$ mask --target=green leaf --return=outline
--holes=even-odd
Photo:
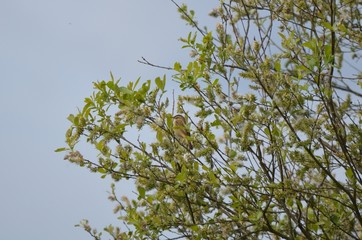
[[[286,36],[280,32],[278,32],[278,34],[284,41],[286,38]]]
[[[160,142],[164,141],[163,140],[163,133],[161,131],[157,131],[156,136],[157,140]]]
[[[205,171],[209,171],[211,169],[206,166],[207,165],[202,165],[202,169]]]
[[[105,145],[104,146],[104,141],[100,141],[96,144],[96,148],[101,151]]]
[[[172,122],[173,116],[171,114],[167,114],[166,117],[166,124],[169,129],[172,129],[173,127],[173,123]]]
[[[330,30],[333,30],[333,26],[328,22],[322,22],[322,25],[326,28]]]
[[[274,62],[274,67],[277,72],[280,72],[281,68],[281,64],[279,60],[278,60]]]
[[[301,45],[308,48],[314,52],[315,52],[315,47],[316,47],[314,42],[310,41],[309,42],[305,42]]]
[[[264,129],[264,133],[268,136],[270,136],[270,131],[266,126]]]
[[[281,135],[277,125],[276,124],[272,124],[273,128],[272,131],[272,135],[280,137],[279,136]]]
[[[138,200],[143,199],[145,198],[145,194],[146,192],[145,188],[144,188],[140,186],[138,188],[139,197],[138,195]]]
[[[185,181],[187,178],[187,171],[185,167],[186,166],[182,166],[181,172],[178,174],[177,175],[175,179],[178,181],[182,182],[186,182]]]
[[[216,127],[221,125],[221,121],[219,119],[215,119],[212,123],[211,121],[211,126]]]
[[[334,223],[338,223],[340,219],[340,218],[337,214],[333,214],[330,216],[330,220]]]
[[[294,203],[294,199],[292,198],[287,198],[286,201],[286,203],[288,207],[292,207]]]
[[[87,119],[88,119],[88,115],[89,116],[91,111],[94,107],[94,104],[92,103],[87,103],[83,108],[82,113],[83,117]]]
[[[103,173],[103,174],[107,173],[107,170],[105,168],[99,167],[97,168],[99,169],[97,169],[99,173]]]
[[[212,84],[213,86],[217,86],[218,82],[219,84],[219,79],[218,78],[214,80]]]
[[[117,133],[122,134],[125,132],[125,126],[126,128],[127,124],[118,124],[115,128]]]
[[[208,176],[211,181],[211,182],[216,183],[218,182],[218,180],[215,175],[212,171],[209,171],[208,174]]]
[[[72,114],[70,114],[67,118],[69,121],[73,123],[74,119],[74,115]]]
[[[348,168],[346,171],[346,177],[350,180],[354,179],[354,177],[352,176],[354,176],[352,168]]]
[[[114,81],[114,77],[111,71],[110,72],[111,80]]]
[[[199,229],[198,225],[192,225],[190,228],[194,231],[198,231]]]
[[[135,90],[141,78],[139,77],[135,82],[133,86],[134,87],[130,89]]]
[[[126,94],[132,94],[132,91],[129,89],[125,87],[121,87],[119,88],[121,93]]]
[[[182,67],[180,63],[179,62],[175,62],[174,66],[174,70],[180,72],[182,69]]]
[[[108,81],[107,83],[107,87],[112,90],[114,90],[115,86],[114,82],[112,81]]]
[[[260,210],[259,210],[256,212],[251,214],[249,218],[250,220],[254,221],[258,221],[262,218],[263,214],[264,213]]]
[[[75,118],[74,116],[73,123],[76,127],[77,126],[79,125],[79,116],[78,114]]]
[[[141,88],[144,93],[148,92],[150,88],[151,84],[151,82],[152,81],[148,80],[143,84],[142,83],[142,88]]]
[[[163,77],[163,79],[162,79],[159,77],[158,76],[155,80],[155,82],[157,86],[160,90],[164,91],[166,80],[165,74]]]
[[[332,52],[332,47],[331,45],[328,45],[324,46],[324,51],[325,55],[324,56],[324,60],[326,63],[330,63],[333,59]]]
[[[69,150],[69,148],[63,147],[62,148],[58,148],[55,150],[53,151],[56,152],[62,152],[68,150]]]

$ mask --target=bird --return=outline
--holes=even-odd
[[[185,118],[181,115],[178,114],[173,117],[173,125],[175,137],[182,143],[183,143],[191,150],[193,149],[193,145],[191,143],[189,139],[190,135],[190,133],[186,128],[186,122]]]

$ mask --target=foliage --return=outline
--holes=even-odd
[[[110,80],[94,83],[95,91],[91,97],[85,99],[85,105],[77,114],[68,116],[72,124],[66,135],[67,147],[58,151],[68,151],[65,159],[105,176],[109,175],[115,180],[110,198],[116,205],[115,212],[126,225],[127,229],[111,226],[104,228],[114,239],[175,239],[179,238],[202,239],[356,239],[362,238],[362,127],[361,89],[362,73],[358,63],[362,56],[362,33],[361,6],[357,0],[308,0],[304,1],[268,0],[223,0],[209,15],[219,20],[214,32],[200,27],[195,18],[196,14],[185,5],[178,6],[181,17],[196,30],[181,40],[184,48],[189,49],[193,58],[185,67],[176,61],[173,68],[173,79],[181,90],[174,110],[166,76],[142,83],[139,79],[124,86],[112,76]],[[174,137],[172,117],[177,111],[186,117],[194,151]],[[119,197],[116,190],[118,180],[134,178],[137,198]],[[97,149],[99,155],[90,161],[76,149],[79,141],[86,141]],[[91,228],[86,220],[80,224],[97,240],[102,236]]]

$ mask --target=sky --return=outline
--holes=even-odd
[[[69,114],[77,112],[77,107],[82,107],[84,98],[90,96],[93,90],[92,82],[109,78],[110,70],[116,78],[122,77],[122,82],[134,81],[139,77],[144,80],[162,76],[166,72],[136,62],[144,57],[150,61],[161,65],[172,66],[175,61],[188,61],[188,52],[181,49],[182,44],[178,39],[185,36],[191,30],[180,18],[175,5],[169,0],[137,0],[133,1],[117,0],[12,0],[0,2],[0,67],[1,73],[0,84],[0,148],[1,152],[0,187],[1,192],[0,205],[0,225],[1,239],[13,240],[18,239],[45,239],[60,240],[91,239],[86,232],[73,226],[83,219],[88,219],[91,225],[101,230],[105,226],[111,223],[117,223],[116,217],[112,212],[114,205],[107,199],[111,181],[63,160],[64,153],[55,153],[54,149],[65,146],[65,133],[70,124],[66,119]],[[182,1],[188,3],[191,8],[195,9],[200,21],[206,24],[213,24],[207,15],[218,1],[203,0],[193,1]],[[132,186],[116,185],[121,193],[128,194]]]

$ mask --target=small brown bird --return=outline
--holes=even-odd
[[[190,134],[186,128],[186,122],[185,118],[181,115],[175,115],[173,118],[173,122],[174,132],[177,139],[182,143],[183,143],[188,146],[191,151],[193,148],[193,147],[189,139],[188,139],[190,136]]]

